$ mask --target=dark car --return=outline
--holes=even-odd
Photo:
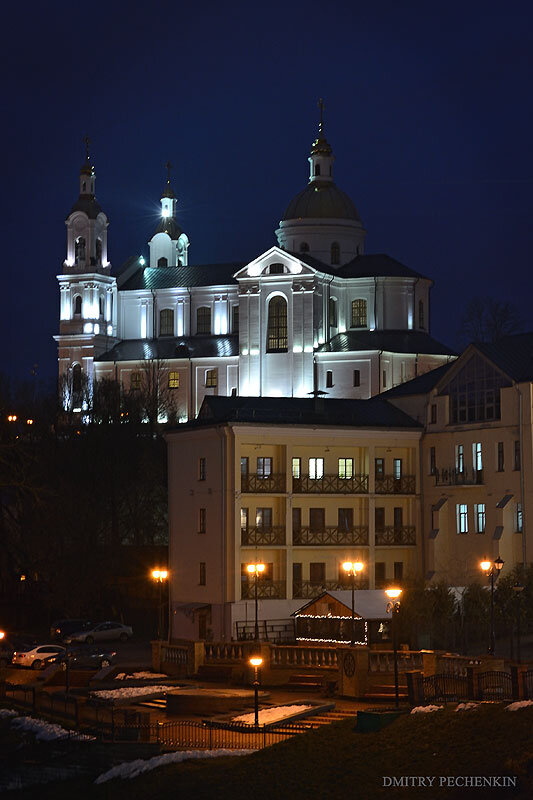
[[[66,669],[68,659],[70,669],[100,669],[112,665],[117,652],[101,647],[77,647],[68,649],[66,653],[61,653],[56,656],[52,656],[47,660],[47,664],[58,664],[64,669]]]
[[[50,629],[50,636],[52,640],[56,640],[63,641],[65,637],[73,633],[81,631],[91,627],[92,623],[86,619],[59,619],[52,623]]]

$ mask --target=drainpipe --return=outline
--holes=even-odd
[[[520,457],[520,488],[521,498],[522,520],[522,547],[523,569],[525,570],[527,563],[526,526],[525,490],[524,477],[524,462],[523,439],[523,398],[518,384],[516,385],[519,397],[519,435]]]

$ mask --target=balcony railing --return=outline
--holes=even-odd
[[[241,545],[284,545],[286,541],[284,526],[272,526],[268,528],[264,527],[253,527],[241,529]]]
[[[483,470],[466,470],[460,471],[454,468],[452,469],[446,469],[436,470],[434,474],[436,481],[436,485],[480,485],[484,483]]]
[[[286,581],[279,581],[257,580],[257,595],[259,599],[286,599]],[[255,581],[243,581],[241,585],[241,599],[246,600],[250,600],[255,598]]]
[[[351,589],[351,583],[334,580],[317,581],[303,580],[301,581],[295,581],[293,585],[293,598],[302,599],[312,599],[319,596],[326,591],[333,591]],[[355,585],[356,590],[368,588],[368,580],[358,580]]]
[[[298,530],[293,530],[293,544],[296,545],[368,545],[368,526],[355,526],[350,529],[329,526],[325,526],[324,528],[316,530],[309,527],[302,527]]]
[[[355,494],[368,493],[368,475],[355,475],[350,478],[342,478],[337,475],[325,475],[321,478],[314,479],[305,474],[299,478],[293,478],[293,492],[298,493],[329,494]]]
[[[286,492],[286,475],[279,473],[271,474],[267,476],[263,476],[255,473],[250,473],[246,474],[241,474],[241,491],[252,493],[282,493]]]
[[[416,545],[416,531],[415,526],[387,526],[379,530],[375,531],[375,545]]]
[[[412,494],[416,492],[416,477],[412,475],[407,475],[397,478],[392,475],[387,475],[383,476],[376,476],[375,483],[375,492],[378,494]]]

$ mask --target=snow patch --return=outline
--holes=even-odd
[[[166,765],[192,759],[202,759],[226,756],[236,756],[247,755],[255,751],[252,750],[238,750],[218,749],[208,751],[204,750],[180,751],[169,753],[146,760],[139,759],[129,762],[125,762],[114,767],[96,778],[95,784],[100,784],[116,778],[129,779],[136,777],[141,774]]]
[[[175,689],[175,686],[161,685],[154,685],[156,686],[132,687],[122,687],[117,689],[92,691],[90,696],[100,699],[113,700],[123,698],[133,698],[151,694],[163,693]]]
[[[43,720],[30,717],[14,717],[11,722],[12,726],[20,730],[34,733],[37,741],[51,741],[68,737],[74,741],[87,741],[94,740],[94,737],[65,729],[58,725],[46,722]]]
[[[5,719],[18,716],[18,712],[12,709],[0,709],[0,719]]]
[[[259,712],[259,724],[268,724],[302,712],[313,707],[309,705],[292,705],[290,706],[282,706],[265,709]],[[255,725],[255,713],[250,713],[234,717],[232,721],[241,723]]]
[[[431,705],[426,706],[421,706],[413,708],[410,713],[412,714],[419,713],[431,713],[443,709],[443,706]]]
[[[479,704],[480,703],[474,702],[467,702],[463,703],[459,703],[455,709],[456,713],[458,711],[465,711],[472,710],[478,708]]]
[[[160,679],[162,678],[167,679],[168,675],[160,673],[155,673],[147,671],[141,671],[139,672],[132,672],[134,673],[124,672],[120,673],[114,676],[114,680],[137,679],[135,680],[146,679]]]
[[[533,700],[525,700],[523,701],[518,701],[511,704],[506,707],[506,710],[510,711],[514,711],[533,706]]]

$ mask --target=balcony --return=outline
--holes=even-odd
[[[483,470],[464,470],[460,471],[454,468],[452,469],[446,469],[436,470],[434,474],[436,481],[436,485],[447,486],[472,486],[484,484]]]
[[[261,579],[257,581],[257,593],[258,599],[286,599],[286,581],[270,581]],[[255,581],[243,581],[241,584],[241,600],[253,600],[255,597]]]
[[[368,475],[356,475],[350,478],[342,478],[337,475],[325,475],[321,478],[313,479],[306,475],[299,478],[293,478],[293,493],[321,494],[361,494],[368,493]]]
[[[302,527],[298,530],[293,531],[293,545],[309,545],[313,546],[332,545],[368,545],[368,526],[355,526],[351,529],[347,529],[331,526],[325,526],[324,528],[316,530],[309,527]]]
[[[253,527],[241,529],[241,545],[285,545],[286,541],[285,530],[285,526],[273,526],[269,527]]]
[[[254,473],[247,474],[241,474],[241,491],[249,493],[286,493],[286,474],[272,474],[265,476]]]
[[[293,598],[298,599],[312,599],[317,597],[326,591],[347,590],[351,589],[351,584],[335,580],[326,580],[321,582],[306,580],[295,581],[293,587]],[[368,588],[368,580],[361,580],[356,582],[355,586],[356,590]]]
[[[387,526],[375,532],[375,542],[376,546],[381,545],[393,546],[398,545],[416,545],[416,531],[415,526]]]
[[[391,475],[387,475],[383,476],[376,476],[375,481],[375,494],[414,494],[416,491],[416,476],[412,475],[407,475],[397,478]]]

